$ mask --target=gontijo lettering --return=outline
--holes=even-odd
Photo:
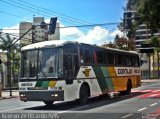
[[[132,69],[118,69],[118,74],[132,74]]]

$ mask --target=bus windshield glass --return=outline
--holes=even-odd
[[[57,78],[62,76],[62,64],[61,60],[62,52],[60,49],[61,48],[43,48],[45,49],[34,50],[30,50],[22,52],[21,72],[21,78],[26,78],[24,77],[30,78],[34,78],[38,77],[38,79],[48,78],[53,77]]]

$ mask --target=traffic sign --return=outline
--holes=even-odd
[[[50,19],[49,32],[50,36],[52,34],[55,34],[56,25],[57,21],[57,17],[52,18]]]
[[[154,53],[154,46],[151,44],[141,44],[140,54],[141,53]]]

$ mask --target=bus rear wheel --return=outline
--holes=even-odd
[[[131,80],[128,80],[127,85],[127,90],[123,91],[120,91],[120,95],[129,95],[131,92],[132,87],[132,83]]]
[[[44,101],[44,104],[48,106],[53,105],[54,101]]]
[[[89,87],[88,86],[83,84],[80,89],[79,100],[80,104],[84,104],[87,103],[89,95]]]

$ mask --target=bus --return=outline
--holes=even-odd
[[[82,103],[85,103],[89,97],[106,94],[114,92],[119,92],[123,94],[129,94],[132,88],[136,88],[141,86],[140,61],[138,53],[134,51],[126,51],[99,46],[81,43],[74,41],[70,41],[56,40],[54,41],[46,41],[32,44],[25,46],[21,49],[21,70],[19,84],[19,92],[20,100],[25,102],[28,101],[43,101],[47,105],[53,104],[55,100],[56,101],[65,101],[77,99]]]

